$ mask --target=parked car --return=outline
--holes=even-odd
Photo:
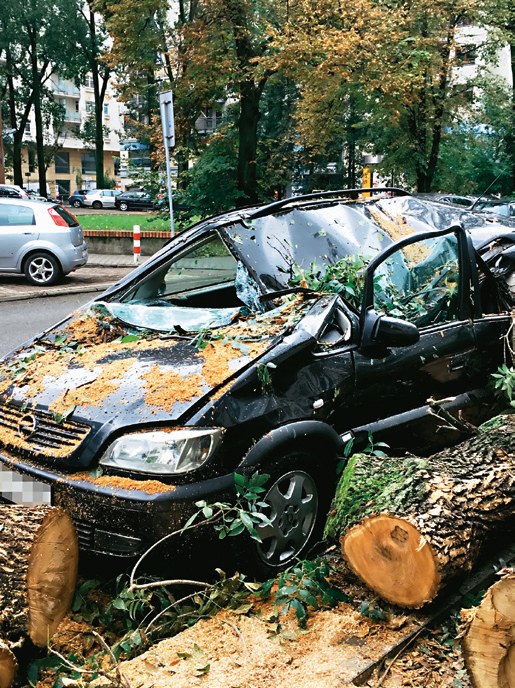
[[[28,194],[24,190],[17,186],[13,185],[0,184],[0,198],[7,198],[28,199]]]
[[[83,196],[82,204],[86,207],[92,207],[96,209],[107,208],[115,208],[115,198],[121,193],[119,190],[111,189],[97,189],[93,191],[89,191]]]
[[[64,276],[87,262],[88,254],[81,227],[76,218],[59,204],[44,203],[29,200],[0,198],[0,272],[19,274],[23,274],[30,283],[39,286],[48,286],[56,283]]]
[[[84,203],[84,196],[88,194],[93,194],[94,190],[80,189],[73,192],[68,198],[68,202],[70,206],[76,208],[83,207]]]
[[[118,195],[115,199],[115,207],[120,210],[124,211],[133,210],[147,210],[155,208],[155,204],[150,193],[142,191],[127,191]]]
[[[42,202],[58,202],[54,199],[52,199],[48,197],[42,196],[35,192],[35,191],[30,190],[26,193],[28,193],[28,199],[30,200]]]
[[[453,414],[479,409],[487,380],[503,359],[503,339],[511,324],[512,299],[505,285],[515,266],[515,232],[504,224],[487,222],[482,216],[427,202],[395,189],[377,189],[390,197],[358,198],[359,190],[313,194],[230,212],[206,220],[181,233],[153,257],[83,308],[7,356],[0,367],[0,461],[4,501],[47,502],[66,508],[75,522],[82,551],[133,559],[160,538],[183,527],[200,502],[235,500],[235,474],[249,475],[256,471],[269,476],[258,510],[266,520],[255,528],[261,542],[247,539],[237,545],[245,566],[269,575],[305,554],[320,534],[336,482],[336,467],[349,441],[359,450],[369,439],[393,438],[410,448],[451,432],[428,411],[431,397]],[[175,553],[191,544],[183,537],[163,543],[158,551]],[[30,377],[20,363],[31,360]],[[217,537],[210,528],[202,538]]]

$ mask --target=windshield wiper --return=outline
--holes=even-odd
[[[298,286],[294,286],[287,288],[267,293],[259,296],[258,299],[261,302],[272,300],[287,295],[295,293],[302,293],[311,296],[320,295],[321,292],[316,290],[304,287]]]

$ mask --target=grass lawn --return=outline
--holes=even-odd
[[[168,219],[161,218],[157,217],[150,213],[146,215],[133,215],[125,213],[110,213],[104,214],[78,215],[78,219],[83,229],[88,230],[119,231],[121,230],[132,231],[134,225],[139,224],[142,231],[170,231],[170,223]]]

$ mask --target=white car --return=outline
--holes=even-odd
[[[0,184],[0,198],[16,198],[27,199],[29,198],[27,192],[19,186],[15,185],[7,184]]]
[[[115,199],[121,192],[120,190],[112,189],[95,189],[85,195],[82,202],[85,207],[92,207],[96,209],[107,208],[115,208]]]
[[[88,258],[88,252],[81,226],[73,214],[59,204],[20,199],[0,198],[0,272],[18,274],[23,274],[30,283],[39,286],[48,286],[56,283],[65,275],[85,264]]]

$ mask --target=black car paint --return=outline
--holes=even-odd
[[[494,364],[500,353],[499,337],[507,330],[507,316],[481,316],[478,300],[471,304],[467,287],[461,295],[463,319],[443,329],[440,324],[426,329],[419,344],[400,348],[366,347],[358,335],[358,314],[334,294],[308,299],[304,316],[293,329],[271,339],[263,354],[234,371],[231,380],[175,410],[173,416],[147,414],[136,398],[125,406],[113,404],[108,408],[90,407],[88,416],[75,419],[92,427],[88,440],[71,458],[64,471],[57,461],[38,462],[4,453],[0,457],[5,464],[54,485],[54,503],[68,509],[76,520],[83,548],[119,555],[134,555],[156,539],[179,527],[194,509],[195,500],[230,498],[233,491],[233,471],[263,470],[272,461],[296,447],[310,448],[318,466],[326,466],[330,475],[334,475],[333,462],[343,453],[344,439],[349,430],[393,416],[424,404],[429,396],[441,396],[462,391],[465,377],[468,389],[485,382],[484,370],[477,376],[477,359],[488,354]],[[217,231],[235,255],[244,260],[263,292],[287,286],[293,265],[286,260],[275,273],[252,270],[256,263],[275,266],[284,257],[276,248],[289,241],[291,259],[308,267],[316,244],[318,255],[330,259],[356,250],[358,243],[350,233],[338,247],[315,226],[311,232],[308,219],[304,226],[310,236],[301,246],[291,244],[291,220],[301,225],[302,204],[331,206],[338,202],[330,194],[278,203],[266,208],[248,209],[209,219],[183,233],[146,263],[96,299],[108,300],[125,291],[190,241]],[[87,478],[76,480],[72,471],[91,469],[107,444],[125,431],[168,426],[217,426],[225,428],[224,441],[207,466],[177,479],[174,491],[150,494],[140,490],[100,486]],[[472,241],[484,250],[500,237],[510,246],[515,240],[512,231],[502,225],[481,222],[458,213],[471,232],[470,238],[459,229],[465,280],[479,289]],[[405,195],[390,200],[396,212],[405,214],[427,232],[427,225],[441,229],[457,224],[455,209],[438,209]],[[319,347],[319,337],[340,308],[355,327],[352,339],[329,351]],[[343,213],[353,221],[369,223],[370,248],[376,251],[392,244],[390,239],[376,240],[380,230],[367,215],[367,204],[357,204]],[[276,212],[282,217],[290,204],[297,208],[266,245],[256,240],[259,221]],[[169,365],[178,366],[196,354],[187,341],[178,341],[153,353],[160,362],[169,357]],[[421,361],[421,348],[436,350],[436,369],[459,372],[459,376],[427,374],[427,361]],[[257,365],[274,364],[272,387],[264,392],[257,373]],[[368,266],[370,272],[378,262],[378,257]],[[363,305],[370,309],[370,294]],[[218,399],[215,392],[226,390]]]

